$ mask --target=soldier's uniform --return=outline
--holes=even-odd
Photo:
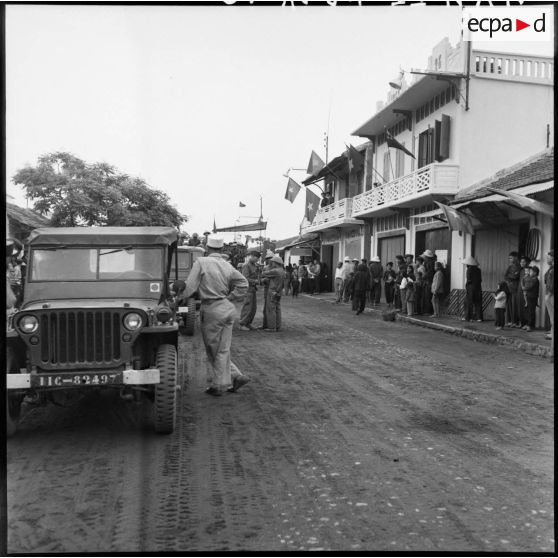
[[[263,271],[261,275],[269,281],[268,292],[266,298],[265,321],[265,325],[264,329],[268,331],[278,331],[281,327],[281,305],[280,307],[281,294],[284,286],[285,274],[283,267],[283,261],[279,256],[275,256],[271,259],[271,263],[278,264],[278,266],[270,265],[269,269]]]
[[[241,328],[255,329],[251,325],[256,313],[257,307],[257,302],[256,295],[258,279],[258,273],[257,266],[249,260],[242,266],[242,275],[248,280],[248,291],[243,305],[241,310],[240,323]],[[260,255],[259,251],[253,251],[248,253],[251,255]]]
[[[224,261],[219,253],[211,253],[206,257],[198,258],[194,263],[186,282],[185,297],[191,297],[197,290],[201,300],[201,326],[202,336],[206,350],[208,365],[207,369],[208,393],[215,395],[220,395],[228,389],[234,389],[248,380],[239,382],[240,370],[230,362],[230,354],[233,326],[236,313],[236,309],[232,301],[238,301],[243,299],[248,288],[248,283],[245,277],[228,263]],[[224,245],[222,239],[208,237],[207,248],[220,248]]]

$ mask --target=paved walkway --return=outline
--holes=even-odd
[[[397,312],[395,316],[396,320],[419,326],[441,331],[448,334],[456,335],[482,342],[503,345],[515,350],[519,350],[529,354],[553,359],[552,342],[546,339],[544,330],[537,330],[530,332],[514,328],[506,328],[502,330],[496,330],[493,321],[475,322],[463,322],[459,316],[444,315],[439,318],[435,318],[425,315],[408,316]],[[335,293],[321,293],[316,295],[300,294],[304,296],[314,298],[328,303],[335,304]],[[367,306],[365,312],[376,313],[380,314],[388,310],[386,303],[381,303],[375,307]]]

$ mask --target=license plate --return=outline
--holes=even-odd
[[[44,374],[31,375],[31,387],[75,387],[98,386],[123,383],[122,373],[116,373],[98,372],[100,373]]]
[[[178,308],[178,313],[188,313],[188,307],[183,307],[183,306]]]

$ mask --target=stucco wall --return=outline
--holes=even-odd
[[[553,129],[553,90],[550,86],[531,83],[512,82],[471,77],[469,111],[461,115],[461,126],[459,143],[460,187],[465,188],[492,175],[503,168],[513,165],[546,148],[548,123],[551,131],[550,146],[554,144]]]

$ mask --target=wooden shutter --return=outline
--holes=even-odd
[[[440,149],[441,127],[441,121],[437,120],[436,119],[434,129],[434,161],[439,163],[442,159],[440,153]]]
[[[439,156],[437,159],[440,161],[447,159],[450,155],[449,149],[450,139],[450,117],[444,114],[443,113],[440,128]]]

